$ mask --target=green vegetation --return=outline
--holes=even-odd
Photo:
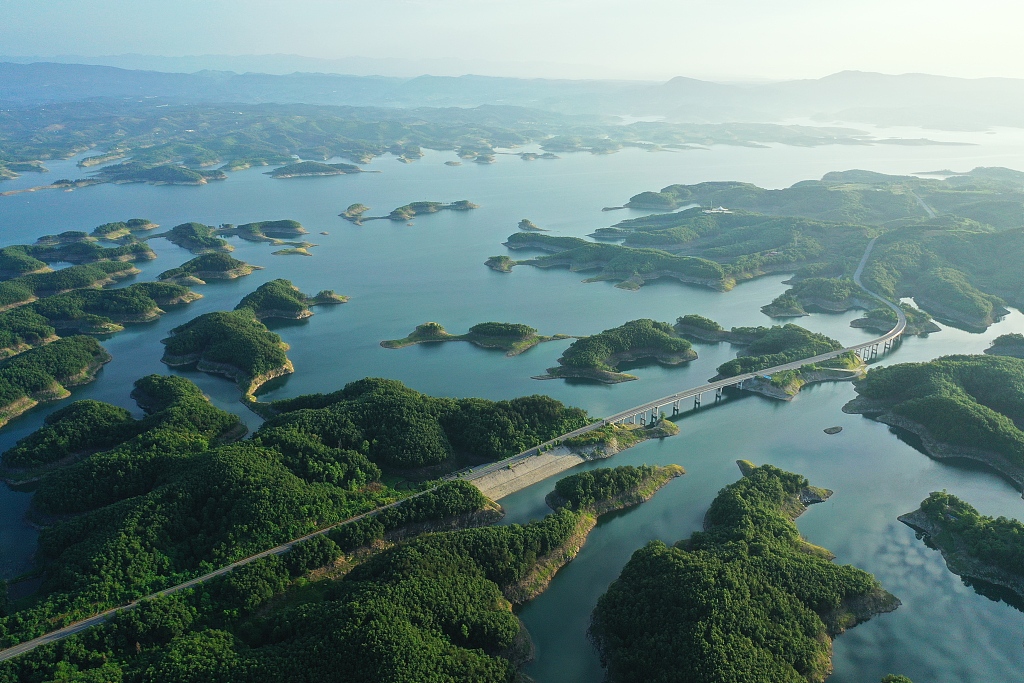
[[[986,354],[994,355],[1009,356],[1020,358],[1024,358],[1024,335],[1017,333],[999,335],[993,341],[991,346],[985,350]]]
[[[560,366],[548,369],[548,375],[539,378],[544,379],[563,377],[591,379],[607,383],[613,383],[637,379],[634,375],[617,372],[618,365],[624,362],[648,358],[652,358],[663,364],[676,365],[697,358],[689,342],[678,335],[671,325],[647,319],[639,319],[588,337],[579,338],[569,346],[559,359]]]
[[[711,332],[719,332],[723,331],[722,325],[706,317],[695,314],[688,314],[677,319],[677,325],[680,326],[693,328]]]
[[[44,272],[50,270],[45,262],[28,254],[24,245],[16,245],[0,249],[0,279],[9,279],[36,272]]]
[[[589,630],[611,682],[652,680],[794,682],[823,680],[830,672],[831,638],[873,615],[895,609],[900,601],[883,590],[872,576],[849,565],[836,566],[827,551],[803,541],[793,521],[809,503],[825,499],[830,492],[810,487],[804,478],[767,465],[756,467],[746,464],[744,478],[720,491],[705,519],[705,530],[671,548],[656,540],[636,552],[617,579],[597,603]]]
[[[599,271],[586,282],[607,280],[618,281],[617,286],[628,289],[638,289],[645,281],[668,276],[684,282],[706,285],[718,289],[730,289],[736,282],[721,265],[707,259],[674,255],[658,249],[636,249],[608,243],[596,243],[573,237],[559,237],[531,232],[520,232],[510,235],[505,245],[512,249],[537,249],[554,252],[549,255],[515,262],[505,261],[500,269],[505,270],[514,265],[525,264],[540,267],[567,267],[573,271]],[[494,268],[493,257],[487,263]]]
[[[43,683],[65,675],[91,680],[181,681],[186,680],[246,681],[261,678],[315,682],[337,680],[340,671],[353,680],[394,681],[464,680],[499,683],[517,680],[517,666],[528,659],[528,637],[510,607],[540,593],[558,570],[576,554],[596,520],[597,509],[639,503],[673,475],[678,467],[643,468],[649,475],[638,484],[650,489],[615,506],[596,496],[593,507],[575,511],[565,508],[531,524],[474,528],[422,535],[395,547],[382,543],[382,527],[465,524],[467,515],[477,514],[489,504],[472,485],[452,481],[396,507],[306,541],[285,554],[263,558],[192,589],[147,601],[94,629],[0,665],[1,683]],[[343,551],[369,545],[374,545],[346,556]]]
[[[506,355],[513,356],[520,354],[542,342],[568,338],[567,335],[542,336],[537,334],[537,330],[527,325],[491,322],[474,325],[465,335],[451,335],[437,322],[428,322],[417,326],[411,334],[402,339],[381,341],[383,348],[397,349],[416,344],[452,341],[467,341],[484,348],[492,348],[506,351]]]
[[[906,363],[871,370],[855,386],[860,397],[843,408],[847,411],[862,413],[882,421],[912,429],[926,436],[925,445],[933,455],[962,455],[979,459],[1021,481],[1019,473],[1024,467],[1024,433],[1020,428],[1024,423],[1024,360],[1002,356],[957,356],[945,357],[925,363]]]
[[[126,221],[108,223],[98,226],[92,231],[91,236],[98,239],[109,241],[132,241],[135,232],[143,232],[160,227],[148,219],[140,218],[134,218]]]
[[[97,182],[128,183],[141,182],[160,185],[202,185],[211,180],[224,180],[227,176],[220,170],[196,170],[177,164],[152,165],[136,161],[132,161],[104,167],[97,172],[93,179]]]
[[[890,307],[880,307],[871,310],[862,318],[850,322],[851,327],[864,328],[883,333],[890,331],[897,324],[898,320],[896,313]],[[940,327],[934,323],[931,316],[927,313],[908,304],[899,304],[904,311],[907,321],[906,334],[926,336],[931,333],[941,331]]]
[[[285,178],[318,176],[341,175],[361,172],[360,168],[351,164],[340,163],[334,164],[328,164],[311,161],[304,161],[284,165],[268,173],[272,178]]]
[[[840,312],[855,308],[868,308],[877,302],[852,281],[847,279],[813,277],[797,281],[789,290],[761,309],[769,317],[791,317],[807,315],[809,310],[823,310],[827,312]]]
[[[253,292],[245,296],[235,308],[236,311],[246,309],[251,311],[259,321],[268,318],[300,319],[311,316],[310,306],[321,304],[338,304],[347,302],[347,297],[337,295],[331,290],[323,290],[314,297],[304,294],[288,280],[276,279],[263,284]]]
[[[718,373],[722,376],[730,376],[753,372],[834,351],[843,348],[839,342],[821,334],[815,333],[793,324],[768,328],[734,328],[733,333],[742,334],[747,345],[741,356],[718,367]]]
[[[917,511],[901,516],[899,520],[926,536],[942,553],[950,570],[966,579],[972,579],[1008,588],[1024,599],[1024,523],[1001,516],[997,518],[981,515],[972,506],[945,491],[931,493]]]
[[[370,210],[371,208],[360,203],[356,203],[350,205],[346,210],[339,215],[343,218],[357,225],[361,225],[363,220],[363,214]]]
[[[159,274],[158,279],[184,285],[206,284],[206,280],[217,279],[233,279],[251,274],[254,270],[262,268],[248,264],[223,253],[207,253],[192,259],[178,267]]]
[[[21,353],[0,363],[0,427],[41,402],[62,399],[70,395],[67,388],[91,382],[102,365],[112,359],[93,337],[76,336],[59,340]]]
[[[0,359],[5,358],[56,339],[56,331],[47,319],[28,307],[19,307],[11,310],[0,312]]]
[[[259,242],[268,242],[274,245],[287,244],[301,246],[314,246],[306,242],[286,242],[280,238],[295,237],[309,232],[297,221],[291,220],[277,220],[275,221],[263,221],[239,225],[225,224],[213,231],[219,235],[234,235],[246,241]]]
[[[171,330],[171,336],[161,341],[166,345],[162,362],[174,367],[195,365],[197,370],[225,375],[236,381],[246,397],[250,396],[263,384],[273,378],[294,372],[294,367],[286,355],[288,347],[277,334],[271,332],[257,320],[252,309],[244,308],[236,311],[207,313]]]
[[[638,467],[630,466],[596,469],[565,477],[557,482],[553,493],[548,496],[548,503],[556,509],[564,507],[578,512],[587,510],[604,512],[616,505],[620,508],[649,499],[655,491],[673,478],[684,474],[683,468],[677,465],[659,466],[642,465]]]
[[[523,218],[519,223],[517,228],[524,231],[543,232],[547,229],[540,228],[534,223],[531,220]]]
[[[197,254],[203,254],[211,252],[226,252],[234,250],[226,241],[215,236],[217,229],[213,227],[194,222],[179,224],[166,233],[162,233],[156,236],[166,237],[170,242]]]
[[[81,289],[49,297],[31,304],[32,310],[46,319],[50,324],[61,330],[71,330],[92,334],[104,334],[124,329],[117,323],[140,323],[154,320],[164,312],[159,306],[190,303],[201,297],[184,286],[167,283],[137,283],[121,289]]]
[[[412,219],[418,215],[433,213],[443,210],[463,211],[480,208],[467,200],[460,200],[452,203],[433,202],[429,201],[415,202],[394,209],[386,218],[395,221],[407,221]]]
[[[278,427],[314,435],[328,446],[359,451],[383,467],[401,469],[417,468],[444,464],[449,467],[457,461],[485,462],[516,454],[589,423],[591,419],[583,410],[568,407],[549,397],[536,395],[495,402],[479,399],[434,398],[415,391],[394,380],[369,378],[348,384],[344,389],[330,394],[317,394],[269,403],[265,408],[272,416],[259,432]]]
[[[517,265],[517,262],[505,255],[489,257],[485,262],[485,265],[499,272],[511,272],[513,266]]]
[[[100,287],[136,274],[140,271],[129,263],[117,261],[100,261],[95,263],[68,267],[57,271],[29,274],[0,283],[0,311],[30,302],[40,298],[79,289]]]

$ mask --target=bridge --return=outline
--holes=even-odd
[[[472,481],[505,468],[512,468],[518,463],[566,440],[615,424],[634,423],[647,424],[659,420],[662,410],[671,406],[671,414],[678,414],[683,401],[693,399],[695,409],[701,405],[703,395],[714,392],[716,401],[722,397],[724,390],[729,387],[742,388],[744,382],[759,377],[764,377],[791,370],[796,370],[804,366],[828,361],[852,352],[866,361],[893,350],[901,341],[907,325],[905,313],[900,306],[875,293],[862,284],[861,277],[877,238],[869,242],[853,277],[855,283],[872,297],[896,313],[897,321],[894,327],[886,333],[869,341],[793,362],[721,379],[688,389],[633,407],[587,425],[503,460],[473,468],[461,474],[461,478]]]

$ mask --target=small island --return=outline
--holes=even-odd
[[[195,170],[179,164],[169,164],[151,165],[139,162],[126,162],[119,164],[103,167],[91,179],[93,184],[100,183],[146,183],[156,185],[204,185],[211,181],[227,179],[226,173],[219,170]]]
[[[435,322],[428,322],[417,326],[411,334],[402,339],[382,341],[380,345],[385,348],[397,349],[416,344],[455,341],[466,341],[483,348],[504,350],[507,356],[518,355],[543,342],[570,338],[569,335],[559,334],[548,336],[538,335],[537,330],[526,325],[494,322],[482,323],[472,326],[467,334],[457,335],[449,334],[444,327]]]
[[[343,218],[357,225],[362,225],[363,215],[371,208],[360,203],[356,203],[351,205],[343,212],[339,215]]]
[[[828,312],[838,313],[857,308],[862,309],[875,309],[879,303],[851,280],[836,278],[810,277],[793,283],[791,288],[761,309],[763,313],[773,318],[797,317],[809,315],[809,311]]]
[[[268,242],[275,245],[286,244],[312,246],[307,243],[286,242],[281,239],[296,237],[309,233],[297,220],[275,220],[249,223],[239,225],[225,224],[213,231],[217,234],[226,236],[233,235],[247,241],[258,242]]]
[[[224,240],[216,237],[217,228],[194,222],[177,225],[167,232],[154,235],[151,237],[163,237],[172,243],[196,254],[202,254],[214,252],[229,252],[234,249]]]
[[[1014,519],[1003,517],[996,518],[981,515],[970,504],[947,492],[933,492],[921,504],[919,510],[899,516],[899,520],[916,531],[919,538],[926,538],[929,546],[937,548],[941,553],[949,570],[977,588],[978,583],[1002,587],[1012,592],[1018,601],[1024,600],[1024,524]],[[978,592],[991,594],[983,589]]]
[[[413,202],[395,209],[386,217],[390,220],[400,222],[410,220],[416,216],[426,214],[435,213],[444,210],[461,211],[465,211],[479,208],[478,205],[472,203],[467,200],[460,200],[455,202],[449,203],[430,201]]]
[[[255,316],[251,309],[207,313],[171,330],[171,336],[161,341],[166,345],[162,361],[173,368],[193,366],[200,371],[227,376],[236,382],[243,393],[243,400],[251,400],[258,388],[272,379],[294,372],[294,367],[286,355],[288,347],[277,334],[269,331]]]
[[[517,227],[521,230],[525,231],[542,232],[546,232],[547,230],[539,227],[534,223],[531,220],[523,218],[519,223]]]
[[[76,264],[94,263],[100,261],[143,261],[155,259],[156,255],[149,246],[133,237],[122,241],[121,246],[115,247],[102,247],[97,244],[97,239],[81,231],[67,231],[59,234],[40,237],[33,245],[13,245],[7,249],[17,250],[33,258],[46,263],[66,262]]]
[[[340,304],[348,302],[348,297],[335,294],[332,290],[323,290],[314,296],[304,294],[287,279],[276,279],[263,284],[253,292],[245,296],[235,308],[236,312],[245,309],[251,311],[258,320],[273,318],[297,320],[313,316],[310,306],[330,304]]]
[[[993,341],[991,346],[983,351],[985,354],[1001,356],[1006,356],[1024,359],[1024,335],[1017,333],[1011,333],[998,336]]]
[[[670,547],[656,540],[637,551],[599,601],[591,617],[590,636],[599,653],[609,683],[645,680],[709,681],[708,671],[722,671],[722,652],[729,652],[728,675],[720,680],[822,682],[831,672],[832,640],[851,627],[899,607],[900,601],[882,588],[873,576],[852,566],[833,564],[833,553],[804,541],[794,522],[810,505],[827,499],[833,492],[809,485],[805,478],[768,465],[759,466],[740,460],[743,479],[724,488],[714,500],[704,519],[704,530]],[[708,648],[709,635],[718,644]],[[660,656],[637,655],[656,651]]]
[[[126,221],[121,221],[102,224],[93,229],[91,236],[105,241],[120,242],[132,241],[136,233],[149,231],[158,228],[158,224],[144,218],[133,218]]]
[[[517,262],[505,255],[500,255],[498,256],[491,256],[485,261],[485,265],[496,271],[504,273],[510,273]]]
[[[50,325],[63,334],[69,332],[84,334],[104,335],[124,330],[123,325],[152,322],[165,312],[160,306],[174,306],[188,304],[203,297],[181,285],[161,282],[134,283],[120,289],[80,289],[49,297],[35,302],[29,307],[36,313],[44,317]]]
[[[922,363],[906,363],[873,369],[854,385],[859,396],[842,407],[845,413],[859,414],[917,435],[924,451],[936,459],[968,459],[980,462],[1002,474],[1024,491],[1024,433],[1019,426],[1024,420],[1024,360],[1000,355],[953,355]]]
[[[47,297],[78,289],[91,288],[101,288],[142,272],[130,263],[121,261],[99,261],[89,264],[72,266],[55,271],[34,272],[0,283],[0,311],[5,311]]]
[[[866,329],[883,334],[893,329],[897,323],[897,317],[895,311],[887,307],[878,307],[867,312],[866,316],[849,322],[851,327]],[[900,303],[907,320],[906,334],[924,337],[942,330],[932,319],[931,315],[908,304]]]
[[[207,253],[190,260],[176,268],[165,271],[158,276],[158,280],[188,286],[205,284],[209,280],[225,280],[234,279],[248,275],[262,267],[253,265],[243,262],[223,253]]]
[[[698,358],[689,341],[679,336],[670,324],[646,319],[640,319],[628,322],[619,327],[606,330],[598,334],[578,339],[570,345],[558,360],[559,366],[548,369],[546,375],[537,376],[533,379],[546,379],[567,378],[592,380],[609,384],[637,380],[636,376],[618,371],[619,364],[645,359],[652,359],[664,365],[678,365]]]
[[[302,161],[282,166],[266,174],[279,179],[288,178],[343,175],[364,172],[360,167],[351,164],[341,163],[329,164],[312,161]]]

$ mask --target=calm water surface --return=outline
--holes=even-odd
[[[429,394],[500,399],[541,392],[601,416],[704,381],[735,352],[727,345],[698,345],[699,360],[679,368],[648,366],[632,371],[641,381],[607,386],[529,379],[553,364],[568,342],[549,342],[515,358],[458,343],[385,350],[378,341],[404,336],[420,323],[434,319],[456,334],[485,319],[528,323],[544,333],[590,334],[640,316],[669,321],[688,313],[706,314],[727,326],[769,324],[758,308],[786,289],[781,276],[763,278],[724,293],[664,282],[631,293],[604,283],[582,284],[584,274],[520,267],[505,275],[482,266],[524,217],[557,234],[581,236],[642,211],[601,212],[635,193],[676,183],[737,179],[777,188],[833,170],[853,168],[899,173],[998,165],[1024,169],[1024,132],[999,130],[995,134],[873,129],[872,134],[975,143],[971,146],[888,146],[750,149],[718,146],[706,151],[655,154],[630,149],[611,156],[567,155],[556,161],[525,162],[502,155],[494,165],[443,166],[454,155],[431,152],[410,166],[385,157],[367,166],[382,173],[274,181],[255,168],[205,187],[99,186],[71,192],[49,191],[0,198],[0,245],[30,242],[39,236],[142,215],[168,227],[191,219],[211,224],[285,218],[300,220],[310,231],[314,257],[271,256],[272,247],[232,240],[237,258],[266,268],[249,277],[197,288],[205,298],[147,325],[135,326],[102,342],[114,357],[95,383],[75,390],[73,399],[93,398],[136,409],[128,395],[133,381],[144,374],[170,372],[159,361],[166,332],[203,312],[228,309],[264,281],[284,276],[309,293],[328,287],[353,298],[346,306],[320,307],[309,321],[274,327],[291,347],[296,374],[267,386],[264,401],[335,389],[363,376],[390,376]],[[967,589],[896,517],[913,509],[931,491],[946,488],[985,512],[1022,518],[1020,494],[997,476],[978,468],[937,463],[894,436],[885,426],[839,410],[855,394],[848,383],[811,387],[790,404],[754,397],[733,398],[680,419],[681,436],[636,447],[603,464],[679,463],[688,471],[648,503],[600,523],[579,555],[521,615],[537,644],[537,660],[526,671],[541,683],[600,681],[602,670],[585,636],[590,611],[633,552],[652,538],[673,542],[695,531],[717,490],[738,478],[736,458],[771,464],[800,473],[837,493],[799,519],[800,529],[812,541],[873,574],[904,602],[901,608],[849,631],[835,643],[835,682],[876,681],[887,672],[904,673],[919,681],[1018,681],[1024,666],[1024,614]],[[997,334],[1024,330],[1024,316],[1015,312],[981,336],[949,328],[926,339],[911,339],[883,363],[924,360],[951,353],[980,353]],[[36,533],[21,519],[31,495],[2,488],[0,494],[0,574],[13,576],[29,567]],[[470,199],[480,210],[419,217],[409,226],[382,220],[355,227],[336,216],[352,202],[368,204],[377,216],[409,201]],[[550,479],[503,500],[511,523],[546,515],[543,498],[555,483]],[[186,372],[221,407],[240,414],[253,429],[260,422],[237,402],[238,392],[229,381],[202,373]],[[804,317],[800,324],[850,343],[873,335],[847,326],[856,313]],[[66,402],[38,408],[0,431],[0,449],[9,447]],[[159,255],[136,280],[150,279],[192,256],[159,238],[150,242]],[[28,174],[1,187],[6,190],[84,174],[71,161],[50,163],[50,175]],[[837,436],[822,434],[832,424],[845,427]]]

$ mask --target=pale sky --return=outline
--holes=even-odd
[[[919,72],[968,77],[1001,76],[1024,78],[1024,2],[1004,0],[701,0],[199,0],[0,0],[0,55],[113,55],[129,53],[174,56],[206,54],[294,54],[322,58],[364,57],[423,60],[424,71],[438,71],[439,60],[455,60],[456,69],[477,73],[504,71],[514,62],[517,75],[544,77],[595,76],[662,79],[677,75],[719,79],[813,78],[848,69],[894,73]]]

